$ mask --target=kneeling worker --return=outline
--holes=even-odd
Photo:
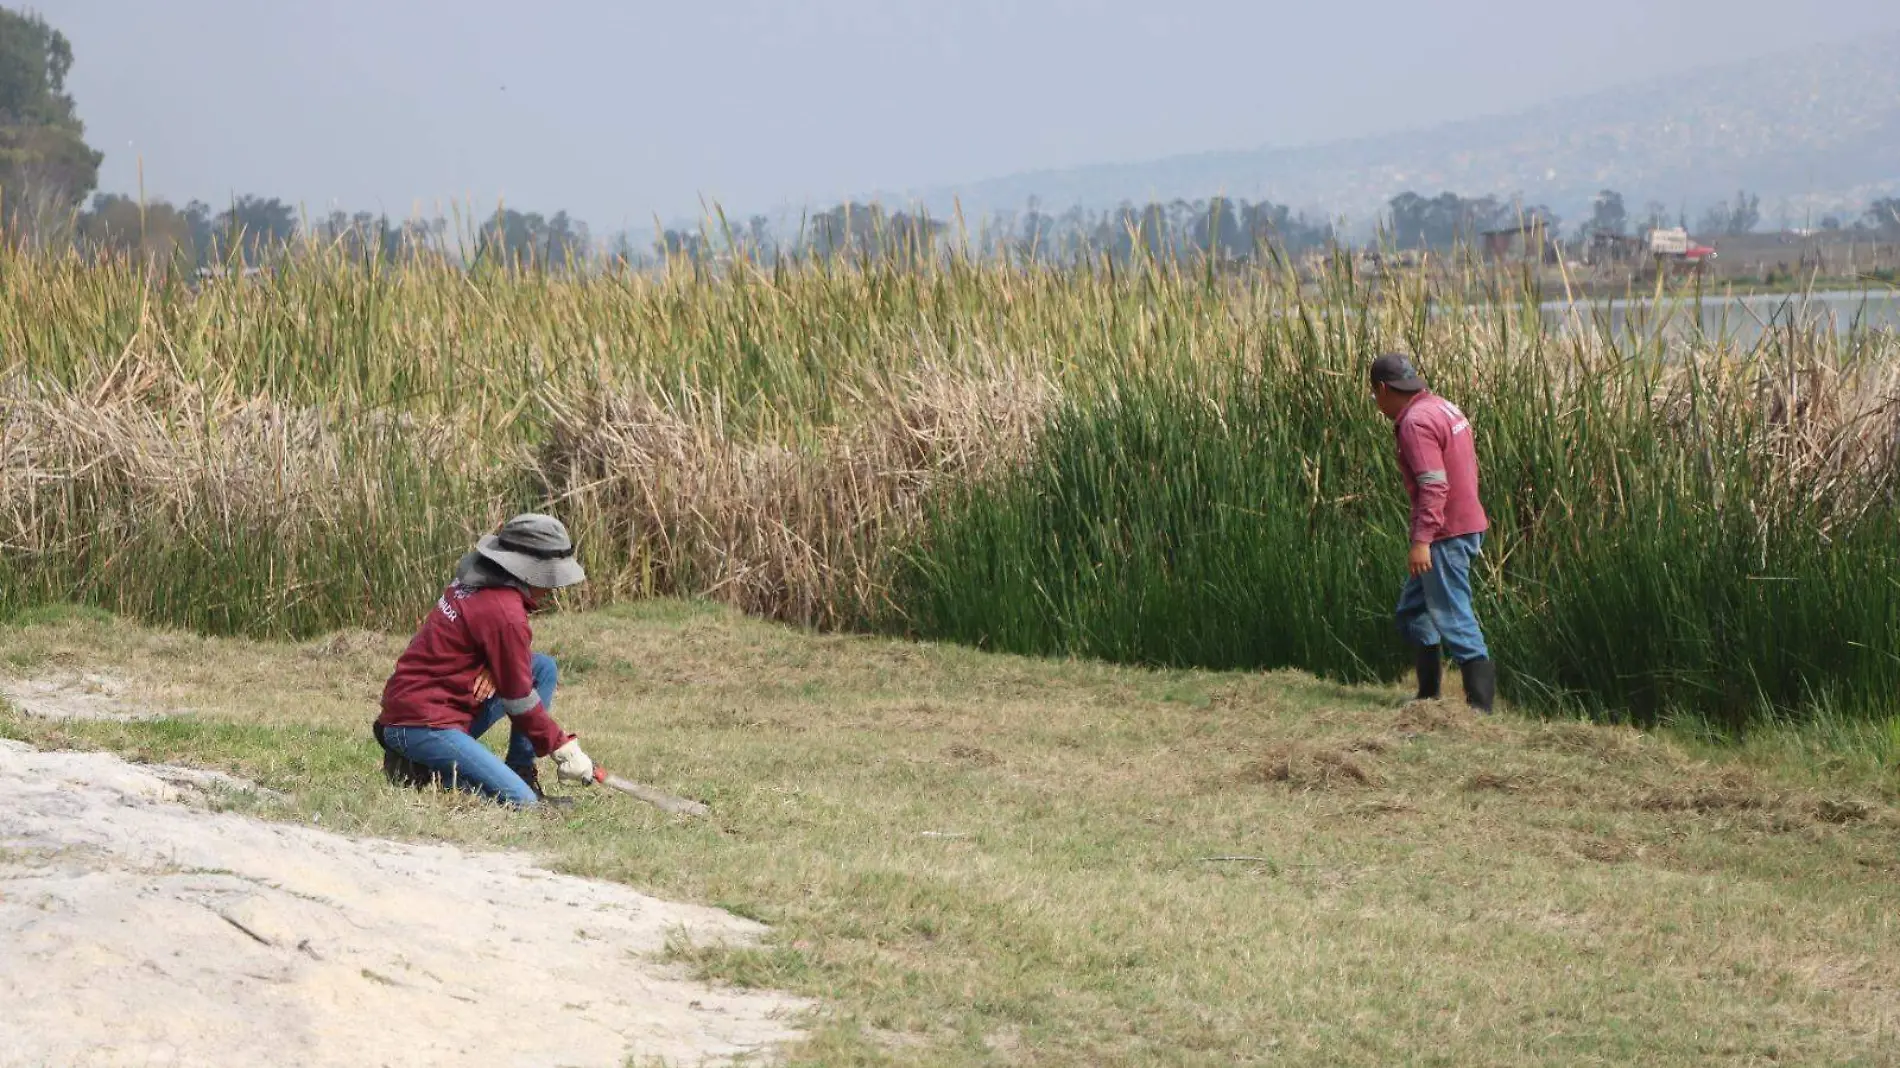
[[[591,785],[594,768],[574,736],[563,731],[550,714],[558,674],[553,658],[532,652],[529,614],[552,589],[579,584],[585,577],[564,524],[552,517],[533,513],[515,516],[459,561],[454,577],[398,661],[382,695],[382,710],[372,729],[385,751],[384,770],[392,782],[417,786],[439,781],[516,806],[533,806],[544,799],[535,766],[536,757],[552,755],[560,780]],[[477,740],[506,715],[512,733],[504,762]]]

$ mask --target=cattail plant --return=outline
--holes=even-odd
[[[1395,674],[1403,654],[1389,622],[1405,537],[1389,429],[1370,406],[1363,369],[1377,351],[1404,347],[1475,419],[1493,529],[1480,575],[1481,605],[1511,698],[1646,720],[1682,711],[1735,723],[1821,708],[1881,712],[1900,679],[1900,432],[1893,333],[1796,323],[1724,340],[1659,312],[1641,331],[1578,308],[1555,321],[1522,278],[1443,278],[1362,280],[1343,267],[1303,283],[1280,261],[1246,269],[1161,262],[1009,263],[955,253],[594,273],[414,260],[369,264],[315,246],[253,275],[202,281],[142,259],[0,252],[0,611],[68,599],[207,631],[298,637],[344,626],[408,627],[473,538],[515,509],[544,508],[566,516],[591,571],[578,605],[657,595],[704,596],[802,626],[878,629],[1028,652],[1234,668],[1297,667],[1357,681]]]

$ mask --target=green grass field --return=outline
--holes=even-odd
[[[756,917],[774,928],[762,949],[676,944],[669,955],[718,981],[795,990],[821,1000],[795,1064],[1884,1065],[1900,1062],[1899,735],[1863,722],[1755,732],[1745,744],[1707,745],[1688,735],[1502,715],[1481,723],[1453,705],[1400,709],[1397,689],[1345,687],[1298,673],[1153,670],[982,653],[961,646],[809,633],[701,603],[660,600],[543,618],[536,639],[564,665],[556,712],[613,771],[709,801],[711,821],[675,820],[619,795],[589,793],[565,813],[517,813],[385,785],[366,723],[404,634],[352,631],[298,643],[203,637],[67,609],[31,612],[0,630],[0,675],[102,672],[129,680],[138,699],[196,714],[155,724],[49,723],[0,710],[0,733],[44,746],[95,748],[235,772],[288,795],[257,813],[350,833],[533,850],[554,867]]]

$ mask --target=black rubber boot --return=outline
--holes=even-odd
[[[533,764],[524,767],[511,764],[507,766],[524,781],[539,802],[546,805],[561,807],[574,804],[574,799],[566,797],[550,797],[544,793],[539,783],[538,770]]]
[[[1418,647],[1416,652],[1417,700],[1437,700],[1441,695],[1442,673],[1443,667],[1441,649],[1436,645]]]
[[[392,785],[408,788],[426,788],[435,782],[435,776],[428,768],[386,750],[384,754],[383,769],[385,776]]]
[[[1461,670],[1467,703],[1479,713],[1489,715],[1493,709],[1496,691],[1496,676],[1494,663],[1486,657],[1461,664]]]
[[[387,780],[394,786],[409,788],[423,788],[431,785],[435,780],[434,773],[424,766],[390,751],[384,743],[384,732],[381,724],[372,724],[372,733],[384,752],[383,771]]]

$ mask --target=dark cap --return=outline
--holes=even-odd
[[[1395,352],[1382,355],[1373,361],[1370,371],[1371,382],[1375,384],[1384,384],[1403,392],[1416,392],[1426,389],[1426,383],[1418,374],[1407,355]]]

